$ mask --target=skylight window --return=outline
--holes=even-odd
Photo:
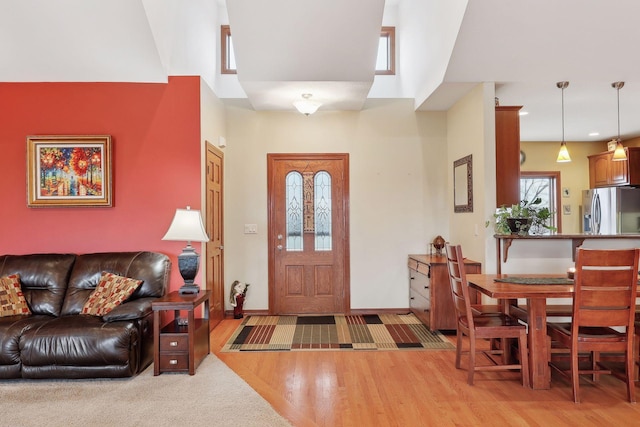
[[[395,75],[395,27],[382,27],[380,35],[377,58],[376,63],[375,74],[380,75]],[[235,58],[231,33],[229,25],[221,25],[221,74],[237,74]]]

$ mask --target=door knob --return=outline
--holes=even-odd
[[[278,245],[275,247],[279,250],[282,250],[283,246],[282,245]]]

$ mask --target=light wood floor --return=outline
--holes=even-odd
[[[640,425],[640,404],[627,403],[624,383],[605,375],[596,386],[584,381],[580,385],[582,404],[573,404],[570,384],[554,376],[550,390],[531,390],[522,388],[518,373],[476,373],[474,387],[466,384],[466,371],[454,369],[455,351],[342,351],[233,353],[221,353],[220,349],[241,321],[226,318],[212,332],[212,352],[239,375],[295,426],[588,426],[621,426]],[[637,392],[640,399],[640,387]]]

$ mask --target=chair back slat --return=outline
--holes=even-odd
[[[586,309],[581,311],[581,317],[580,324],[581,326],[596,327],[605,325],[612,327],[619,327],[626,326],[628,321],[628,310],[610,310],[605,309],[599,310],[592,310]]]
[[[617,250],[601,250],[581,248],[577,250],[576,263],[573,325],[573,329],[577,331],[579,327],[624,327],[633,329],[637,291],[638,259],[640,253],[639,249]]]

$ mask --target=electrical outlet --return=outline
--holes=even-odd
[[[244,227],[244,234],[257,234],[257,224],[245,224]]]

